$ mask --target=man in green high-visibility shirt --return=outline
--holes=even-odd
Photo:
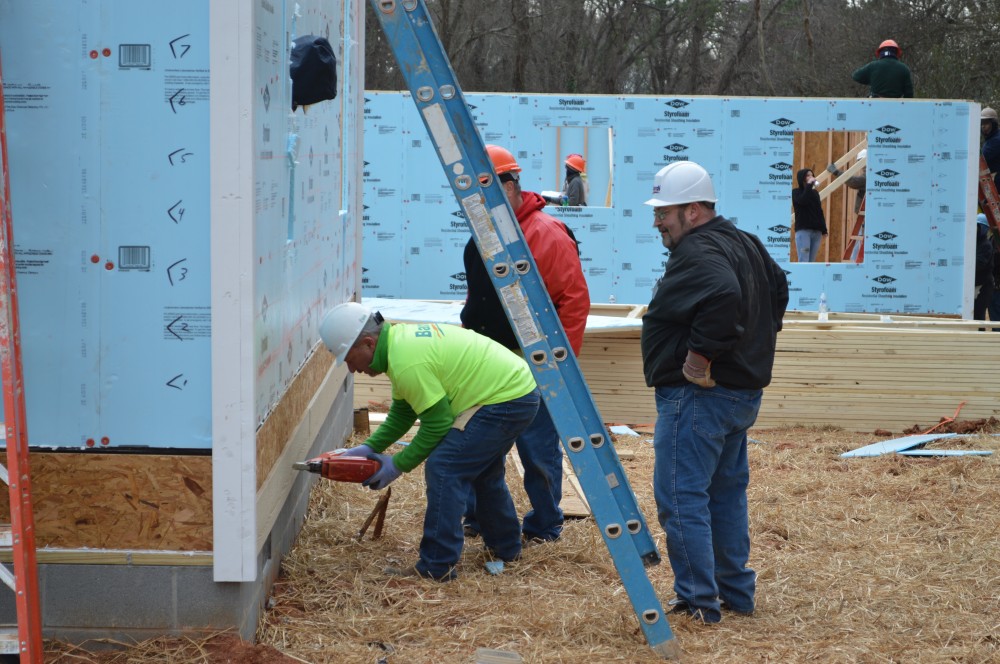
[[[320,334],[327,348],[353,373],[361,372],[371,376],[386,373],[392,385],[392,403],[384,423],[361,445],[345,450],[342,454],[379,460],[381,469],[363,484],[380,490],[424,461],[427,499],[419,561],[408,569],[386,568],[387,574],[426,577],[444,581],[453,579],[464,543],[462,519],[467,497],[475,491],[478,518],[485,546],[501,561],[515,561],[521,554],[521,535],[518,517],[504,478],[505,457],[522,431],[533,421],[541,398],[530,369],[523,359],[487,337],[454,325],[385,323],[380,314],[352,301],[332,308],[321,323]],[[381,453],[410,429],[419,416],[421,426],[411,443],[393,456]]]

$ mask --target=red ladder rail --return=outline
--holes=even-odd
[[[994,180],[984,158],[980,154],[979,163],[978,200],[979,206],[987,218],[989,226],[996,233],[1000,234],[1000,200]]]
[[[6,134],[2,66],[0,66],[0,162],[2,166],[2,185],[0,189],[0,207],[3,217],[0,227],[0,364],[2,368],[5,420],[3,430],[6,445],[12,534],[13,576],[5,567],[0,575],[15,591],[18,626],[18,652],[22,664],[43,664],[40,600],[38,586],[35,535],[32,506],[23,375],[10,193],[9,165]]]
[[[852,260],[852,254],[857,250],[857,257],[853,260],[857,263],[862,263],[864,259],[865,217],[866,194],[862,193],[862,198],[853,229],[848,237],[842,259],[844,261],[848,261]]]

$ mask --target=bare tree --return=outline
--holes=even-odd
[[[913,71],[917,97],[970,99],[993,104],[1000,102],[1000,0],[499,0],[489,3],[466,0],[426,0],[441,39],[464,90],[588,94],[696,94],[811,97],[854,97],[866,95],[867,89],[853,82],[850,73],[873,58],[876,45],[892,37],[903,47],[903,59]],[[370,89],[399,89],[404,84],[375,16],[368,12],[365,86]]]

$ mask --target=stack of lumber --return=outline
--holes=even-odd
[[[832,425],[855,431],[872,431],[878,428],[899,431],[917,424],[924,426],[936,424],[941,418],[954,415],[961,405],[961,419],[990,418],[1000,413],[1000,337],[1000,332],[980,331],[980,323],[970,321],[895,317],[886,322],[868,319],[852,320],[847,315],[827,326],[814,321],[790,319],[779,338],[773,382],[766,390],[759,421],[769,426],[801,424]]]
[[[929,317],[831,313],[828,321],[819,322],[815,313],[789,311],[779,337],[772,384],[765,391],[757,427],[770,428],[787,425],[836,426],[852,431],[901,430],[917,424],[930,426],[951,415],[962,405],[960,419],[981,419],[1000,415],[1000,332],[980,331],[981,322]],[[643,307],[594,307],[591,318],[621,317],[621,326],[589,324],[579,363],[603,418],[607,423],[650,424],[656,419],[653,391],[645,386],[639,342]],[[355,406],[390,403],[389,381],[383,376],[371,377],[358,374],[355,386]]]

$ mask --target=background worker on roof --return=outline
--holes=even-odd
[[[590,307],[590,298],[575,239],[566,225],[542,211],[546,203],[539,194],[522,190],[519,182],[521,169],[511,152],[500,146],[486,145],[487,152],[526,241],[574,353],[579,355]],[[559,504],[562,496],[562,449],[556,429],[543,400],[533,423],[518,436],[516,445],[524,470],[524,486],[532,507],[524,517],[522,528],[525,539],[547,541],[558,539],[562,531],[564,516]],[[467,299],[460,315],[464,326],[497,341],[511,350],[519,351],[519,344],[474,241],[470,238],[463,256],[467,285]],[[473,537],[480,530],[475,517],[476,500],[472,498],[466,516],[466,532]]]
[[[876,59],[854,71],[852,75],[853,80],[859,83],[870,86],[869,96],[875,98],[879,97],[892,98],[913,98],[914,92],[911,72],[908,66],[900,60],[903,51],[893,39],[887,39],[880,44],[876,51]]]
[[[746,488],[749,482],[747,431],[757,418],[763,389],[771,379],[777,337],[788,300],[788,286],[783,269],[772,259],[758,238],[741,230],[715,211],[716,196],[710,176],[699,164],[683,161],[670,164],[655,174],[653,196],[644,203],[654,208],[654,223],[670,256],[642,322],[641,346],[646,384],[654,388],[657,414],[654,436],[654,494],[660,522],[666,533],[668,557],[675,577],[673,612],[684,612],[707,623],[720,622],[722,608],[748,615],[754,612],[756,576],[748,564],[750,543]]]
[[[522,543],[517,514],[504,477],[505,457],[518,437],[534,418],[541,398],[527,362],[490,339],[455,325],[385,323],[379,314],[358,303],[350,302],[331,308],[320,325],[320,334],[326,346],[351,373],[387,374],[392,386],[392,403],[386,419],[363,444],[345,450],[343,454],[379,460],[382,468],[363,484],[380,490],[424,461],[427,502],[417,564],[404,569],[389,567],[384,571],[389,575],[427,577],[443,581],[452,580],[463,548],[462,516],[469,493],[476,495],[480,528],[486,548],[501,561],[513,561],[520,557]],[[421,424],[415,437],[402,451],[392,456],[381,453],[408,431],[419,415]]]
[[[586,162],[582,155],[573,153],[567,156],[565,161],[566,173],[566,177],[564,185],[562,189],[562,195],[566,205],[573,206],[587,206],[586,190],[586,186],[582,176],[586,171]]]

